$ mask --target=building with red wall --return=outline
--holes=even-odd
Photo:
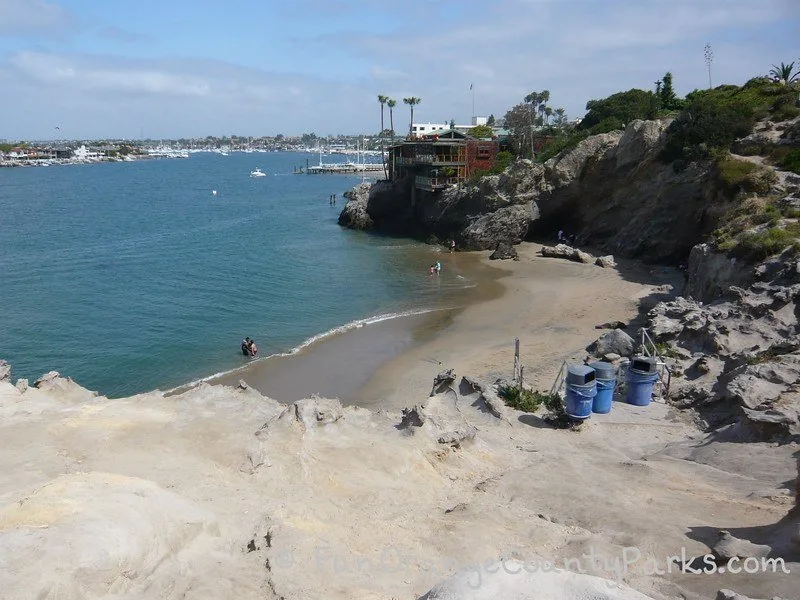
[[[399,179],[410,175],[414,177],[414,188],[431,192],[443,189],[450,185],[456,185],[467,180],[477,171],[490,169],[494,164],[495,158],[499,150],[499,142],[494,139],[489,140],[477,139],[455,130],[451,130],[443,133],[426,136],[421,139],[407,140],[389,148],[389,179]]]

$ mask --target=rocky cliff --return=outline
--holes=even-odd
[[[657,159],[667,123],[659,121],[633,121],[625,130],[593,136],[543,164],[519,160],[501,174],[482,178],[478,183],[454,187],[437,193],[417,192],[412,196],[410,181],[382,182],[374,185],[365,199],[363,189],[343,212],[339,222],[343,225],[411,235],[423,238],[433,235],[443,238],[454,237],[464,249],[492,249],[500,242],[517,243],[533,232],[550,235],[560,228],[579,233],[579,240],[619,254],[656,261],[686,259],[691,247],[715,225],[707,210],[717,196],[715,180],[707,165],[694,164],[679,172]]]

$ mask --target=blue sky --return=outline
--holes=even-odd
[[[415,110],[415,122],[469,121],[472,111],[470,84],[474,84],[476,114],[501,116],[531,91],[550,90],[552,107],[564,107],[571,118],[583,115],[586,101],[633,87],[648,88],[668,70],[672,72],[680,95],[709,83],[702,50],[707,42],[713,49],[712,83],[738,83],[767,72],[772,64],[800,59],[800,11],[797,0],[411,0],[388,2],[383,0],[0,0],[0,86],[4,100],[0,112],[0,138],[15,139],[130,137],[177,137],[181,136],[367,133],[379,130],[378,93],[396,98],[395,130],[406,129],[410,113],[401,98],[414,95],[423,98]]]

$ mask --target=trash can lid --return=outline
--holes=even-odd
[[[578,385],[584,385],[593,382],[595,379],[595,371],[591,367],[584,365],[571,364],[567,366],[567,375],[566,379],[567,383]]]
[[[648,374],[656,372],[656,360],[654,357],[650,357],[639,355],[632,358],[629,368],[632,371]]]
[[[597,379],[615,379],[616,376],[614,367],[611,363],[603,361],[596,361],[588,364],[589,368],[590,367],[595,371]]]

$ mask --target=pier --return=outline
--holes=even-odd
[[[370,172],[378,172],[383,171],[383,165],[379,163],[366,163],[362,164],[352,163],[320,163],[322,164],[309,166],[295,170],[294,174],[348,174]]]

